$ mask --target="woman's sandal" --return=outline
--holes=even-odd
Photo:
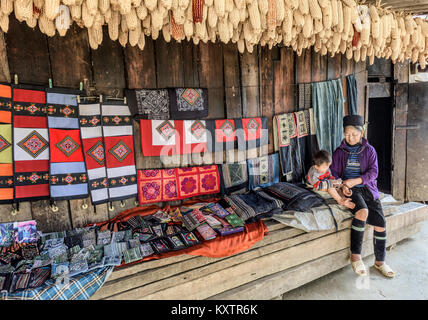
[[[367,274],[367,272],[364,264],[362,260],[362,259],[355,261],[353,261],[350,259],[351,264],[354,271],[357,275],[362,276],[366,276]]]
[[[380,265],[374,264],[374,267],[382,273],[385,277],[392,278],[395,276],[395,272],[385,263],[383,263],[383,264],[379,266]]]

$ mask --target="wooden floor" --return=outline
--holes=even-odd
[[[348,253],[350,242],[350,231],[351,219],[344,220],[339,226],[339,231],[324,231],[307,233],[298,229],[287,227],[270,219],[265,222],[268,227],[269,233],[265,238],[246,251],[226,258],[211,258],[186,255],[146,262],[114,271],[108,281],[91,299],[215,299],[272,299],[288,291],[348,265]],[[428,218],[428,206],[419,203],[412,202],[398,205],[384,204],[388,234],[387,247],[417,233],[420,229],[422,221]],[[373,228],[367,225],[363,247],[363,257],[373,253]]]

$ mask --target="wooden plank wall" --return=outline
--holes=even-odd
[[[166,43],[161,36],[156,40],[147,38],[144,51],[128,45],[125,49],[117,42],[111,41],[105,28],[103,44],[96,50],[89,48],[87,32],[74,24],[65,37],[47,37],[36,29],[31,29],[24,23],[11,19],[8,33],[0,36],[0,62],[2,69],[0,81],[9,82],[17,73],[20,83],[47,85],[50,78],[54,87],[78,88],[81,81],[91,94],[124,97],[124,88],[207,87],[209,94],[209,118],[264,116],[269,119],[270,141],[268,148],[258,150],[258,155],[273,152],[272,119],[273,115],[296,111],[294,84],[339,78],[358,70],[354,63],[341,56],[330,58],[306,49],[299,58],[290,48],[276,47],[269,51],[267,47],[260,47],[252,53],[239,54],[235,44],[200,44],[196,46],[186,41]],[[0,222],[37,219],[39,229],[44,232],[55,231],[82,226],[89,223],[105,220],[128,208],[137,206],[134,199],[113,203],[113,210],[109,210],[107,204],[98,205],[95,211],[89,199],[56,202],[59,212],[52,212],[47,201],[38,201],[31,203],[21,203],[19,214],[11,216],[11,206],[0,206]],[[203,158],[185,156],[164,158],[142,156],[138,122],[134,122],[135,146],[138,169],[207,163],[220,163],[231,159],[229,154],[205,154]],[[366,80],[365,71],[358,76],[359,87],[365,88]],[[256,154],[239,155],[239,160]],[[365,109],[364,100],[360,100],[361,110]],[[359,63],[359,70],[365,70],[365,65]],[[343,77],[345,95],[346,91],[346,81]],[[90,204],[85,210],[83,204]]]

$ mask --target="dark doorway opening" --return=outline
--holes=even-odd
[[[392,98],[388,97],[389,98],[370,98],[369,101],[368,131],[367,135],[369,143],[375,148],[378,156],[378,164],[379,172],[377,181],[378,183],[378,189],[382,192],[387,193],[391,193],[391,172],[392,164],[391,166],[392,154],[392,133],[393,111],[393,103]]]

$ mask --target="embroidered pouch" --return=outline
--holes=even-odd
[[[234,227],[237,227],[244,226],[244,222],[238,215],[234,214],[231,214],[225,217],[225,218],[228,222],[230,224]]]
[[[160,254],[163,253],[170,251],[170,249],[167,243],[163,239],[160,239],[152,241],[150,243],[155,251]]]
[[[195,229],[199,232],[199,234],[207,241],[216,238],[216,232],[206,223],[204,223],[202,224]]]
[[[132,262],[137,261],[142,259],[142,255],[139,246],[137,246],[129,249],[123,252],[123,256],[125,264],[131,263]]]
[[[185,248],[186,246],[182,239],[178,236],[180,235],[173,235],[175,236],[170,236],[167,238],[170,242],[172,247],[172,250],[177,250]]]
[[[154,252],[152,246],[148,243],[144,243],[140,247],[139,246],[142,257],[146,257],[151,255],[155,253]]]
[[[200,241],[193,232],[182,232],[181,235],[187,246],[193,246],[201,243]]]

